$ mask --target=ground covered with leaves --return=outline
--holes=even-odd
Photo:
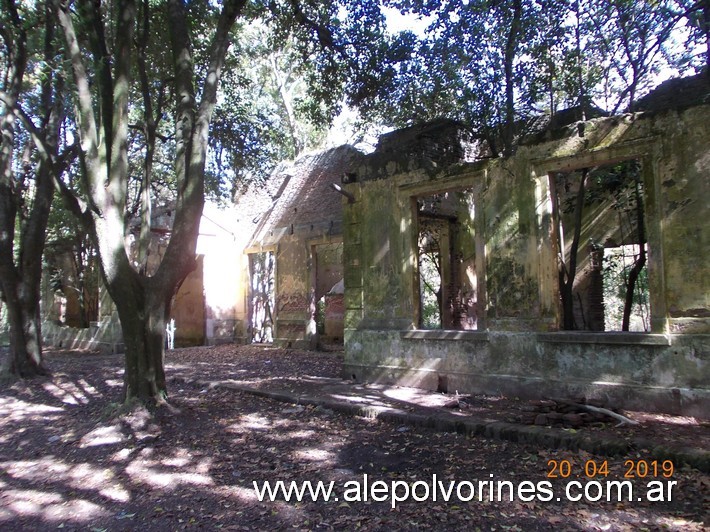
[[[703,530],[706,525],[710,480],[707,475],[677,464],[671,473],[663,464],[632,481],[632,500],[625,489],[618,498],[614,482],[623,481],[628,459],[638,466],[644,455],[610,459],[581,452],[557,451],[433,431],[344,416],[324,408],[285,404],[205,383],[228,379],[248,381],[299,376],[339,377],[342,353],[319,353],[251,347],[224,347],[175,350],[167,355],[170,403],[176,408],[116,414],[122,383],[122,357],[72,352],[49,352],[47,361],[52,377],[4,386],[0,391],[0,529],[133,530],[230,529],[353,529],[376,530],[435,528],[499,530]],[[279,493],[275,501],[258,501],[264,481],[287,483],[320,482],[325,490],[333,483],[328,501],[322,490],[315,502],[307,490],[300,503]],[[409,499],[393,503],[392,493],[403,499],[409,491]]]

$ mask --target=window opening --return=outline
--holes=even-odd
[[[648,331],[650,327],[650,297],[647,268],[648,246],[646,234],[641,165],[636,159],[623,162],[552,175],[554,196],[557,239],[560,252],[558,256],[560,301],[562,309],[562,328],[566,330],[617,331]]]
[[[249,323],[252,343],[273,343],[273,327],[274,321],[273,316],[275,285],[275,258],[273,252],[249,254],[250,276],[250,310]]]
[[[477,328],[477,275],[475,265],[475,253],[473,193],[469,189],[446,191],[417,198],[416,204],[417,228],[417,282],[419,301],[419,327],[425,329],[439,329],[472,330]]]
[[[441,244],[442,234],[445,229],[440,221],[425,218],[420,220],[418,244],[419,250],[419,275],[420,285],[421,327],[425,329],[439,329],[443,327],[442,318],[442,302],[443,298],[442,289],[442,261]]]

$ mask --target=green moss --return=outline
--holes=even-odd
[[[526,274],[525,267],[511,257],[498,256],[491,258],[488,262],[488,269],[489,315],[493,317],[531,317],[532,312],[536,306],[538,290],[537,283]]]

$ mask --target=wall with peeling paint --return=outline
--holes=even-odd
[[[343,204],[347,200],[330,186],[339,183],[342,176],[351,172],[362,156],[361,152],[350,146],[342,146],[323,152],[306,155],[279,170],[285,177],[269,208],[262,210],[256,229],[245,253],[255,253],[265,250],[274,251],[276,260],[274,326],[274,343],[284,347],[316,348],[321,340],[317,325],[317,301],[344,277],[341,251],[336,252],[335,258],[328,258],[328,250],[341,249],[343,240]],[[343,336],[343,320],[341,311],[340,316],[334,316],[327,325],[330,337],[341,340]]]
[[[346,377],[372,379],[454,390],[531,396],[580,394],[606,398],[616,406],[648,406],[670,412],[710,416],[710,268],[707,263],[710,247],[710,105],[700,105],[688,109],[628,114],[591,120],[541,132],[521,141],[514,157],[489,159],[485,147],[457,123],[438,122],[393,133],[342,184],[356,201],[345,205],[344,225]],[[573,333],[561,331],[557,253],[550,174],[601,165],[630,159],[640,160],[645,197],[652,333]],[[415,285],[417,217],[413,201],[424,194],[461,189],[471,190],[478,285],[479,331],[417,331],[418,290]]]

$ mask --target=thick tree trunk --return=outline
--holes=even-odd
[[[164,367],[164,345],[166,314],[164,305],[127,305],[123,303],[117,306],[122,326],[126,351],[125,355],[124,402],[128,403],[136,399],[144,404],[155,405],[164,403],[167,398],[167,388]]]
[[[102,268],[105,278],[105,283],[114,302],[120,319],[125,347],[125,367],[123,397],[125,403],[138,401],[149,406],[155,406],[165,403],[167,396],[167,390],[164,366],[165,325],[169,311],[169,306],[175,287],[158,284],[158,279],[140,274],[134,270],[125,255],[118,255],[119,259],[109,264],[103,263]],[[103,257],[110,257],[111,253],[104,248]],[[113,272],[110,277],[106,277],[106,272]]]
[[[9,287],[9,289],[3,289],[6,297],[6,304],[9,326],[10,349],[1,371],[3,378],[28,378],[48,374],[43,364],[40,322],[36,307],[34,313],[30,310],[33,306],[32,302],[23,302],[17,291]]]
[[[116,307],[121,325],[125,350],[125,366],[123,400],[127,404],[137,401],[149,406],[155,406],[166,402],[167,391],[164,367],[164,343],[166,318],[176,286],[162,280],[162,276],[149,277],[135,270],[127,256],[122,242],[113,239],[110,229],[112,225],[111,218],[120,216],[120,211],[114,209],[104,213],[105,218],[96,218],[94,222],[95,238],[100,252],[101,270],[105,285]]]

